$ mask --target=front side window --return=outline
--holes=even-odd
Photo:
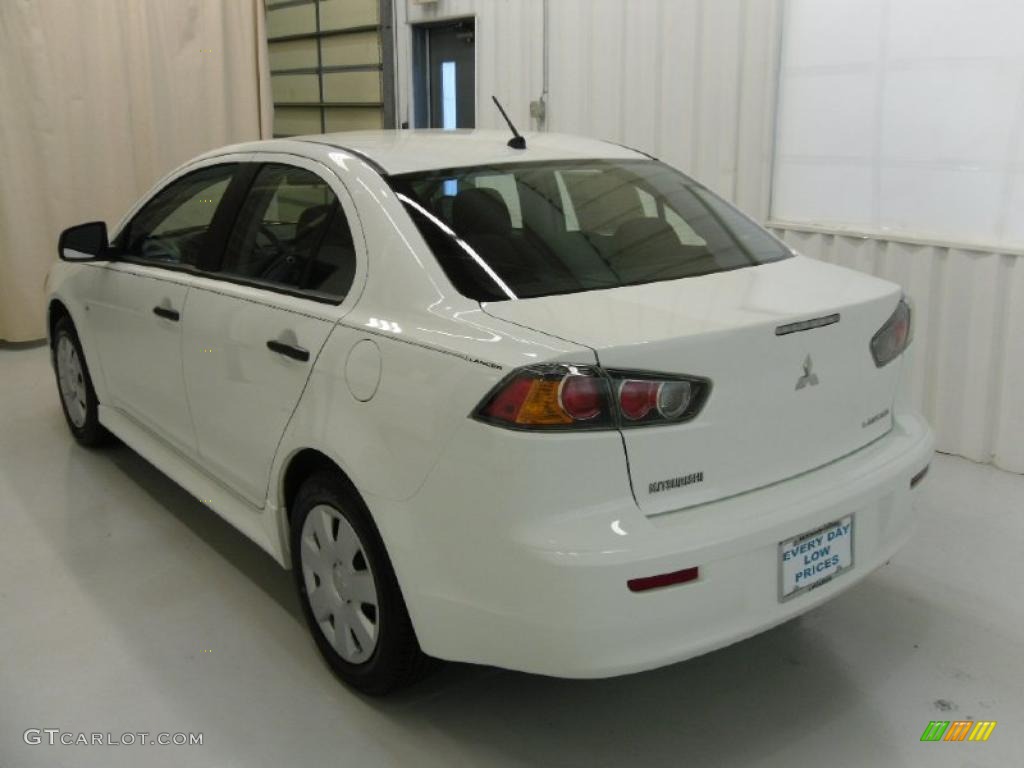
[[[426,172],[392,177],[391,183],[456,289],[469,298],[486,301],[533,297],[617,287],[704,275],[788,258],[788,249],[755,223],[693,180],[657,161],[591,160],[509,164]]]
[[[229,240],[221,272],[267,284],[320,294],[330,298],[344,298],[354,278],[356,254],[351,231],[342,206],[327,182],[314,173],[300,168],[277,164],[267,164],[260,169],[252,184]]]
[[[121,239],[121,248],[126,255],[157,263],[196,266],[205,245],[207,234],[216,211],[238,166],[232,164],[206,167],[188,174],[172,182],[152,198],[132,219]]]

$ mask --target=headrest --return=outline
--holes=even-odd
[[[583,174],[579,179],[569,175],[567,182],[579,226],[584,231],[611,234],[620,224],[633,219],[643,217],[643,209],[636,187],[624,181],[618,174],[610,173]]]
[[[511,218],[508,208],[500,194],[495,190],[483,188],[469,188],[461,190],[455,197],[452,206],[452,226],[462,236],[473,234],[508,235],[511,230]]]
[[[648,217],[631,219],[618,227],[614,233],[612,261],[628,256],[634,250],[647,250],[662,251],[666,249],[678,249],[681,245],[674,229],[663,220],[659,218]]]
[[[330,204],[324,204],[307,208],[302,211],[296,224],[295,235],[295,240],[299,240],[306,236],[323,224],[332,207]]]

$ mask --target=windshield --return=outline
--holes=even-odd
[[[479,301],[509,300],[610,288],[692,277],[775,261],[792,255],[778,240],[705,188],[657,160],[590,160],[508,164],[440,170],[392,177],[391,184],[459,293]]]

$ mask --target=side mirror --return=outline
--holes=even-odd
[[[58,244],[58,256],[65,261],[86,261],[106,257],[109,246],[107,230],[105,222],[98,221],[81,224],[67,229],[61,233]]]

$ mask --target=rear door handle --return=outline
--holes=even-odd
[[[152,309],[154,314],[160,317],[176,322],[180,320],[180,313],[176,310],[162,306],[157,306]]]
[[[267,348],[274,352],[298,361],[307,362],[310,357],[309,351],[301,347],[276,340],[268,340],[266,343]]]

